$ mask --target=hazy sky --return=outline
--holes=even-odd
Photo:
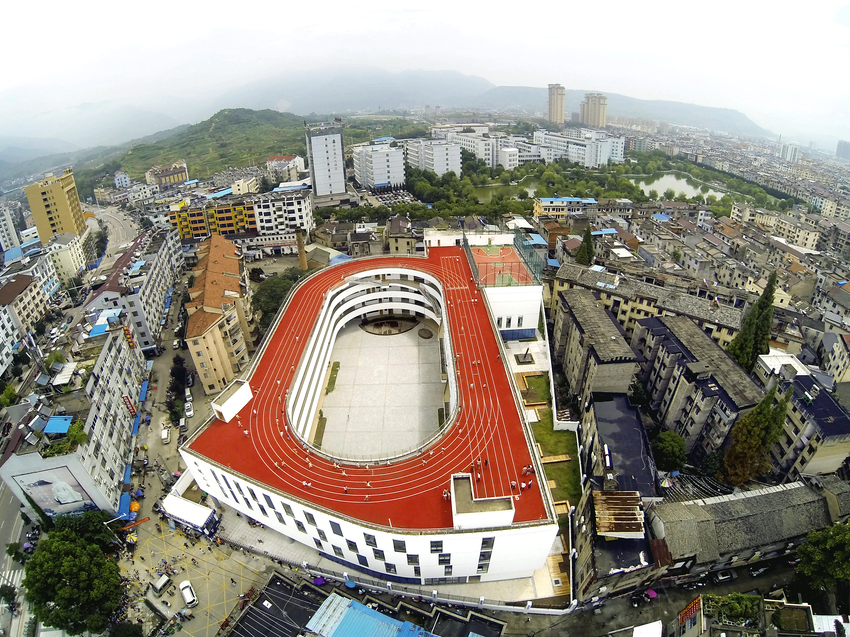
[[[50,1],[6,3],[2,11],[6,27],[0,42],[0,132],[33,113],[110,100],[155,109],[180,119],[179,103],[188,95],[212,99],[230,87],[279,72],[331,66],[369,65],[399,71],[407,69],[452,70],[484,77],[496,85],[540,86],[556,81],[569,88],[596,89],[649,99],[667,99],[741,110],[760,125],[805,143],[810,137],[850,139],[850,89],[845,76],[850,64],[850,3],[829,0],[791,3],[716,0],[711,3],[672,1],[584,3],[540,2],[527,4],[432,1],[417,9],[395,0],[361,0],[357,2],[290,3],[259,1],[243,4],[206,3],[151,0],[142,4],[85,0],[75,5]]]

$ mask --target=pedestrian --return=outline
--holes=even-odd
[[[525,490],[526,486],[526,484],[527,483],[523,482],[521,484],[521,492]]]
[[[480,481],[481,477],[480,471],[478,474],[477,472],[477,475],[476,482]]]
[[[371,484],[370,481],[367,481],[366,484],[367,488],[371,488]]]
[[[489,463],[488,464],[488,459],[485,459],[484,462],[484,467],[487,468]]]
[[[476,463],[476,465],[479,469],[481,466],[481,460],[479,457]]]
[[[368,495],[370,494],[366,494],[365,497],[364,501],[368,501],[370,496]]]
[[[528,483],[528,487],[526,488],[530,489],[532,485],[533,480],[529,479]]]
[[[344,486],[343,488],[345,493],[347,494],[348,493],[348,489],[347,486]]]
[[[528,471],[528,467],[526,466],[524,466],[523,469],[523,475],[527,475]]]
[[[250,436],[249,435],[249,431],[246,429],[243,430],[246,437]]]

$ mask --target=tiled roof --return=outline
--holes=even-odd
[[[32,276],[20,274],[17,275],[0,288],[0,305],[9,305],[28,287],[33,280]]]
[[[231,304],[235,299],[233,295],[242,296],[240,269],[241,265],[234,245],[219,235],[213,235],[198,245],[199,260],[195,270],[202,270],[196,277],[193,287],[188,290],[191,300],[184,305],[190,313],[187,322],[186,338],[200,336],[222,317],[221,310],[225,303]]]

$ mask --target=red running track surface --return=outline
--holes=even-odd
[[[532,276],[528,271],[524,263],[511,246],[499,246],[499,253],[493,256],[480,247],[472,247],[471,251],[479,271],[479,280],[482,286],[498,286],[498,275],[507,275],[511,277],[520,285],[530,285],[534,283]]]
[[[302,500],[369,523],[408,529],[452,529],[451,503],[442,497],[453,473],[470,472],[470,465],[481,459],[480,481],[472,481],[476,498],[514,495],[515,523],[548,519],[537,476],[524,476],[522,468],[533,463],[505,366],[499,358],[497,340],[480,293],[471,281],[471,271],[461,247],[431,248],[428,258],[358,259],[323,270],[296,290],[249,381],[255,396],[230,424],[214,419],[189,445],[190,450],[276,490]],[[324,299],[322,294],[340,283],[342,278],[369,269],[399,267],[431,273],[443,284],[459,375],[460,413],[445,435],[416,457],[387,464],[358,467],[341,462],[338,469],[333,462],[306,451],[301,441],[288,434],[281,406]],[[520,495],[519,485],[531,478],[535,484]],[[510,481],[517,481],[517,489],[511,491]]]

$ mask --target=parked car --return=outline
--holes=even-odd
[[[734,580],[736,576],[733,571],[729,570],[724,570],[716,572],[713,576],[712,581],[716,584],[723,584],[728,583]]]
[[[191,371],[186,374],[186,386],[191,388],[194,384],[194,375]]]
[[[749,568],[749,572],[752,578],[759,577],[765,574],[770,571],[772,567],[768,564],[763,564],[759,565],[754,565]]]
[[[179,339],[175,339],[172,344],[172,346],[174,350],[178,350],[180,347],[180,343]]]
[[[190,418],[194,416],[194,412],[193,405],[191,402],[186,402],[184,405],[184,410],[186,418]]]
[[[179,584],[179,588],[182,596],[185,603],[186,607],[191,608],[198,605],[198,600],[191,584],[187,579]]]

